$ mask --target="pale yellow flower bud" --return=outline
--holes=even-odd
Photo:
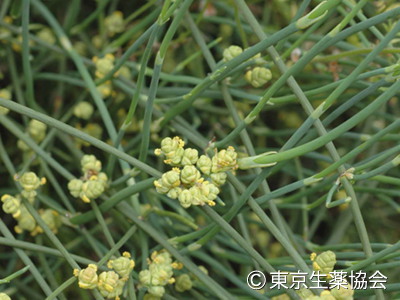
[[[162,297],[163,296],[165,292],[165,288],[162,286],[152,286],[148,289],[148,293],[149,293],[154,296],[158,297]]]
[[[119,295],[121,295],[123,290],[124,285],[124,281],[120,279],[117,273],[113,271],[106,271],[108,272],[103,272],[99,275],[98,282],[98,288],[101,294],[108,299],[115,298],[119,299]]]
[[[91,103],[84,101],[80,102],[74,106],[73,114],[77,117],[82,119],[87,120],[92,116],[94,109],[93,105]]]
[[[176,187],[168,191],[167,196],[173,199],[177,199],[181,193],[182,192],[182,188],[178,187]]]
[[[87,268],[81,270],[75,269],[74,271],[74,275],[78,277],[78,284],[80,288],[85,289],[93,289],[97,287],[98,283],[97,266],[93,264],[89,264]]]
[[[163,250],[159,252],[158,251],[154,251],[151,255],[151,258],[155,264],[164,265],[169,265],[172,263],[172,259],[170,253],[164,250]]]
[[[163,186],[167,187],[170,189],[176,187],[178,187],[180,184],[180,170],[176,168],[171,169],[173,170],[167,172],[162,175],[161,179]]]
[[[204,205],[205,203],[206,198],[202,193],[202,192],[198,186],[194,186],[189,189],[192,199],[191,200],[191,204],[194,205]]]
[[[142,285],[146,286],[150,285],[151,281],[151,274],[149,270],[147,269],[139,272],[139,281]]]
[[[317,256],[311,256],[311,260],[313,261],[313,269],[316,271],[320,271],[321,273],[329,275],[329,273],[333,271],[334,266],[336,263],[336,256],[334,252],[330,251],[327,251],[323,252]]]
[[[104,271],[99,275],[98,286],[100,291],[103,290],[107,291],[108,292],[112,292],[117,285],[117,283],[119,279],[119,277],[117,273],[113,271]]]
[[[170,270],[170,266],[163,265],[151,264],[149,268],[150,271],[152,275],[151,281],[151,285],[154,286],[158,286],[165,285],[167,284],[169,279],[172,275]]]
[[[40,178],[33,172],[26,172],[28,173],[24,173],[19,179],[19,181],[23,189],[28,192],[36,190],[39,186],[45,184],[46,181],[45,178]]]
[[[224,48],[223,55],[223,60],[226,62],[231,60],[242,53],[243,51],[244,50],[240,47],[235,45],[232,45],[225,49]]]
[[[101,161],[97,160],[97,158],[93,155],[84,155],[81,160],[81,162],[82,172],[85,173],[89,171],[99,173],[102,167]]]
[[[201,155],[196,164],[196,165],[200,170],[203,174],[208,175],[209,175],[211,171],[212,163],[211,159],[205,155]]]
[[[27,231],[34,232],[37,226],[35,219],[32,216],[28,211],[25,206],[21,205],[19,218],[17,218],[18,222],[18,225],[14,228],[17,233],[21,233],[25,230]]]
[[[95,63],[96,69],[95,75],[99,78],[102,78],[111,71],[114,67],[114,62],[115,58],[113,54],[107,53],[103,58],[93,57],[92,61]]]
[[[79,197],[82,191],[82,189],[83,181],[78,179],[72,179],[68,184],[68,188],[72,196],[77,197]]]
[[[211,172],[214,173],[222,172],[230,170],[235,170],[237,167],[237,153],[236,153],[234,148],[230,146],[226,149],[220,150],[212,159],[212,165]]]
[[[182,207],[187,208],[191,206],[193,198],[192,194],[190,190],[183,190],[179,195],[178,200],[179,198],[179,201],[182,206]]]
[[[96,180],[89,180],[85,182],[84,182],[82,186],[82,191],[80,195],[80,196],[84,202],[88,203],[92,200],[98,198],[104,191],[104,186],[103,182]]]
[[[5,213],[12,214],[12,215],[14,218],[18,218],[19,217],[21,213],[20,209],[21,205],[21,203],[20,199],[17,198],[7,194],[6,194],[1,197],[1,201],[3,202],[2,208]]]
[[[200,186],[199,188],[202,195],[203,201],[212,206],[213,206],[216,204],[212,201],[216,199],[218,194],[219,194],[219,189],[213,184],[208,181],[204,181]]]
[[[272,77],[272,74],[270,70],[264,67],[256,67],[251,70],[248,71],[245,76],[246,81],[250,83],[253,87],[257,88],[260,87],[270,81]]]
[[[213,173],[210,175],[212,182],[213,183],[218,186],[219,186],[223,185],[226,181],[227,175],[225,172],[220,172],[218,173]]]
[[[164,187],[163,182],[161,178],[159,179],[154,181],[153,183],[155,187],[157,192],[161,194],[167,194],[170,190],[171,189],[167,186],[165,186]],[[174,195],[174,192],[172,192],[171,195]]]
[[[181,172],[181,180],[183,184],[193,185],[194,184],[200,179],[201,175],[200,173],[195,166],[191,165],[188,165],[184,167]]]
[[[185,152],[183,148],[179,148],[174,151],[170,152],[167,154],[166,155],[167,159],[163,161],[165,162],[164,163],[174,166],[176,166],[180,164],[183,157],[184,153]]]
[[[108,179],[107,175],[103,172],[101,172],[96,175],[97,179],[97,181],[103,184],[103,185],[105,189],[108,185]]]
[[[191,289],[193,285],[189,275],[187,274],[182,274],[176,278],[175,287],[176,291],[181,292],[183,292]]]
[[[33,119],[29,122],[28,127],[28,132],[31,137],[37,142],[39,142],[43,140],[46,134],[47,125],[37,120]]]
[[[186,165],[195,165],[198,159],[198,152],[196,149],[188,148],[184,150],[184,153],[182,157],[181,164],[185,166]]]
[[[173,137],[175,138],[166,137],[168,138],[164,138],[161,142],[161,150],[164,154],[168,156],[168,154],[172,152],[177,150],[179,148],[183,148],[184,146],[184,142],[178,137]]]
[[[104,21],[104,25],[109,36],[112,36],[117,33],[124,31],[125,27],[123,17],[123,13],[120,11],[114,11],[111,15],[107,16]]]
[[[130,260],[131,255],[127,252],[124,252],[122,256],[116,259],[112,260],[109,261],[107,265],[109,269],[114,269],[119,275],[122,279],[127,280],[129,276],[135,265],[135,263],[131,258]]]

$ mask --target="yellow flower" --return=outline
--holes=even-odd
[[[119,277],[117,273],[113,271],[103,271],[99,276],[98,285],[99,289],[101,292],[104,291],[111,292],[117,287],[117,283],[119,279]]]
[[[314,271],[320,271],[321,273],[329,275],[329,273],[333,271],[334,266],[336,263],[336,257],[335,253],[329,250],[321,253],[317,257],[315,253],[311,253],[311,259],[313,262],[313,267]]]
[[[181,174],[181,181],[183,184],[192,185],[194,184],[200,179],[201,175],[200,173],[195,166],[191,165],[187,165],[182,169]]]
[[[1,197],[1,201],[3,202],[2,208],[5,213],[12,214],[12,215],[14,218],[18,218],[20,216],[21,212],[20,208],[21,206],[20,201],[21,203],[20,199],[17,198],[7,194],[6,194]]]
[[[224,48],[223,55],[223,60],[226,62],[231,60],[242,53],[243,51],[244,50],[240,47],[235,45],[232,45],[225,49]]]
[[[213,173],[210,175],[212,182],[213,183],[218,186],[219,186],[223,185],[226,181],[227,175],[225,172],[220,172],[218,173]]]
[[[190,190],[184,189],[186,190],[182,190],[182,191],[179,195],[178,199],[182,207],[187,208],[191,206],[193,198],[192,194]]]
[[[87,268],[81,270],[75,269],[74,271],[74,275],[78,277],[78,284],[80,288],[85,289],[93,289],[97,287],[98,283],[97,266],[93,264],[89,264]]]
[[[47,125],[37,120],[33,119],[29,122],[28,127],[28,132],[31,137],[38,143],[42,141],[45,137],[46,133]]]
[[[44,178],[40,178],[33,172],[26,172],[28,173],[24,173],[18,180],[24,190],[29,192],[32,191],[36,190],[39,186],[44,184],[46,183],[46,179],[43,177]]]
[[[93,105],[90,103],[85,101],[81,101],[83,102],[79,102],[74,108],[73,113],[76,117],[86,120],[87,120],[92,116],[94,109]]]
[[[20,214],[17,219],[18,223],[14,228],[14,229],[16,233],[21,233],[25,230],[31,232],[31,234],[35,235],[36,233],[36,229],[37,225],[35,220],[32,216],[28,211],[25,206],[21,205],[20,212]]]
[[[113,36],[114,34],[122,32],[125,28],[124,24],[123,13],[120,11],[114,11],[111,15],[107,16],[104,21],[104,24],[109,36]]]
[[[88,172],[93,172],[97,174],[97,173],[101,171],[102,165],[101,161],[97,159],[94,155],[84,155],[81,160],[81,163],[82,171],[84,174]]]
[[[181,292],[183,292],[191,289],[193,285],[189,275],[187,274],[182,274],[176,278],[175,287],[176,291]]]
[[[101,181],[96,180],[95,176],[92,177],[94,178],[83,183],[82,187],[82,191],[80,195],[81,199],[85,202],[88,203],[92,200],[93,200],[99,197],[104,191],[104,183]]]
[[[196,149],[188,148],[186,149],[185,149],[182,157],[181,164],[185,166],[186,165],[195,165],[198,159],[198,152]]]
[[[256,67],[251,70],[250,70],[245,74],[245,78],[247,82],[249,82],[252,86],[256,88],[260,87],[268,82],[272,78],[272,74],[270,70],[264,67]]]
[[[211,159],[209,157],[205,155],[201,155],[196,164],[196,165],[200,170],[203,174],[208,175],[209,175],[211,171],[212,163]]]
[[[230,146],[226,149],[220,150],[212,159],[212,166],[211,171],[212,173],[216,173],[231,170],[235,170],[237,167],[237,153],[236,153],[234,148]]]
[[[114,62],[115,58],[113,54],[108,53],[102,58],[98,58],[97,56],[93,57],[92,61],[95,63],[96,69],[95,75],[99,78],[102,78],[111,71],[114,67]]]
[[[120,275],[123,280],[127,280],[129,276],[135,265],[135,263],[131,258],[130,260],[131,256],[129,252],[124,252],[122,256],[116,259],[112,260],[109,261],[107,265],[109,269],[113,269]]]

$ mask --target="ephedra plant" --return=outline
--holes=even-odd
[[[174,0],[124,1],[112,0],[82,1],[2,0],[0,4],[0,171],[1,178],[0,265],[0,299],[246,299],[396,299],[400,296],[399,269],[400,258],[399,203],[400,126],[399,79],[400,7],[396,1],[314,1]]]

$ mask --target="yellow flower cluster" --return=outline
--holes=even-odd
[[[111,15],[107,16],[104,21],[104,25],[108,35],[111,37],[118,33],[119,33],[123,32],[125,28],[124,24],[123,13],[120,11],[114,11]]]
[[[139,280],[141,285],[147,288],[148,296],[145,298],[157,299],[161,299],[165,292],[164,285],[171,284],[175,282],[175,278],[173,276],[173,269],[178,269],[183,268],[181,264],[176,262],[172,262],[172,259],[169,253],[165,251],[156,252],[156,251],[151,254],[151,259],[152,260],[148,259],[149,268],[141,271],[139,274]]]
[[[199,157],[197,149],[188,148],[184,149],[184,141],[178,137],[172,138],[168,137],[161,140],[161,148],[155,150],[155,154],[158,156],[162,155],[166,158],[163,162],[174,167],[169,171],[163,174],[160,179],[154,181],[154,185],[158,193],[165,194],[173,199],[178,199],[180,203],[185,209],[193,205],[206,205],[215,206],[215,200],[220,191],[218,187],[225,183],[227,175],[225,171],[234,170],[238,169],[237,158],[237,154],[232,146],[216,152],[212,159],[204,154]]]
[[[295,291],[299,298],[303,300],[353,300],[354,292],[351,288],[350,284],[346,282],[347,283],[342,283],[334,288],[327,290],[322,291],[320,295],[316,295],[308,288],[302,288]],[[315,252],[310,255],[311,260],[313,263],[313,270],[322,274],[326,274],[327,278],[331,278],[329,273],[333,271],[336,263],[336,256],[334,252],[330,251],[325,251],[318,255]],[[286,294],[271,298],[273,300],[288,300],[291,298]],[[290,275],[289,280],[290,282]]]
[[[249,83],[254,87],[257,88],[262,86],[272,79],[272,74],[269,68],[256,66],[246,72],[245,76],[245,80]],[[239,46],[231,45],[223,51],[223,61],[227,62],[233,59],[242,53],[243,49]],[[256,59],[260,58],[260,54],[258,54],[251,59]]]
[[[98,198],[104,191],[107,186],[108,177],[105,173],[101,172],[102,165],[100,161],[93,155],[84,155],[81,160],[81,164],[83,176],[79,179],[72,179],[68,184],[68,188],[72,196],[76,197],[80,197],[84,202],[88,203],[92,200]]]
[[[18,222],[14,229],[16,233],[21,233],[24,231],[29,231],[33,237],[34,236],[44,231],[36,222],[32,215],[28,211],[26,207],[21,202],[21,197],[26,198],[31,203],[33,203],[37,194],[36,191],[40,186],[46,183],[46,178],[39,178],[34,172],[26,172],[21,177],[16,179],[21,185],[23,189],[21,193],[15,196],[4,194],[1,198],[3,212],[13,215],[12,216]],[[55,233],[57,233],[58,229],[61,225],[61,219],[58,213],[51,209],[39,209],[39,214],[47,226]]]
[[[92,59],[96,67],[95,76],[100,79],[102,78],[110,72],[114,67],[115,56],[113,54],[109,53],[104,56],[105,57],[100,58],[96,56],[95,55]],[[97,87],[97,88],[101,95],[105,98],[111,96],[112,92],[112,84],[110,80],[108,80],[102,84]]]
[[[97,273],[98,267],[94,264],[89,264],[87,268],[81,270],[75,269],[73,272],[74,276],[78,277],[78,284],[81,289],[93,289],[98,288],[101,294],[108,299],[113,299],[118,300],[123,291],[125,285],[129,278],[129,276],[135,266],[135,262],[131,258],[130,253],[124,251],[123,255],[118,258],[108,261],[107,267],[113,270],[108,271],[104,271],[98,275]]]
[[[334,252],[330,251],[325,251],[318,255],[315,253],[310,254],[310,258],[313,263],[313,270],[321,272],[323,274],[327,274],[327,278],[331,277],[329,273],[333,271],[336,263],[336,256]],[[325,291],[319,296],[313,296],[306,299],[311,299],[315,300],[319,299],[324,300],[353,300],[354,291],[347,282],[347,288],[341,287],[342,288],[337,287],[329,291]]]

